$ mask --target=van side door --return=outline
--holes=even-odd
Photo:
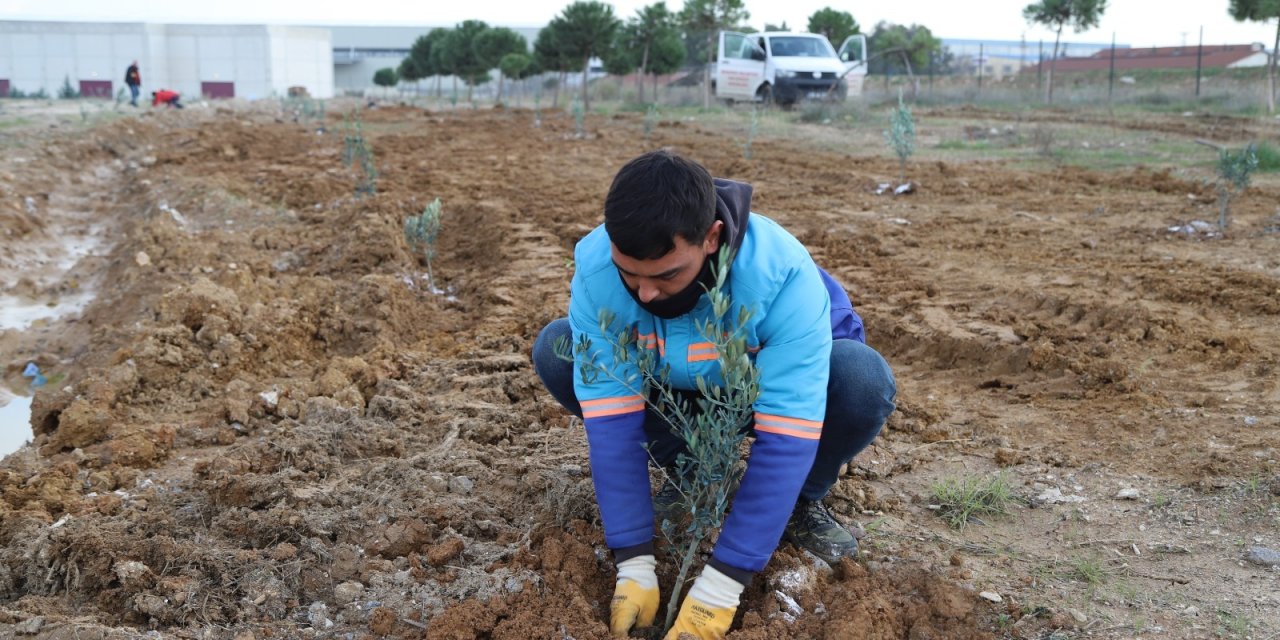
[[[866,76],[866,36],[861,33],[847,37],[838,50],[838,54],[848,75],[858,74]]]
[[[752,100],[765,78],[765,53],[750,35],[722,30],[719,35],[718,63],[715,76],[716,97],[721,99]]]
[[[846,96],[850,98],[861,95],[867,74],[866,36],[862,34],[848,36],[837,52],[844,68],[844,81],[846,85]]]

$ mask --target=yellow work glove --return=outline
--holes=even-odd
[[[634,557],[619,563],[614,595],[610,607],[610,631],[615,637],[626,638],[633,627],[643,627],[652,626],[657,612],[660,597],[657,579],[655,572],[656,560],[653,554]]]
[[[701,640],[720,640],[724,638],[733,620],[744,585],[731,578],[713,567],[707,566],[696,580],[684,600],[674,625],[663,640],[679,640],[682,634],[689,634]]]

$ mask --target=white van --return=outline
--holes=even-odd
[[[748,100],[789,105],[805,99],[823,99],[830,95],[839,100],[860,93],[866,72],[866,38],[861,34],[848,37],[837,52],[823,35],[810,33],[770,32],[748,34],[725,31],[719,34],[719,48],[714,80],[716,98],[727,100]]]

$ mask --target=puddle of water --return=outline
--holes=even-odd
[[[22,332],[28,329],[36,322],[43,319],[53,320],[80,312],[94,299],[94,292],[85,291],[71,296],[63,296],[54,304],[28,301],[24,302],[15,297],[0,294],[0,332],[11,328]]]
[[[98,234],[102,233],[102,227],[90,226],[87,235],[54,239],[50,242],[30,241],[27,247],[0,263],[0,291],[13,286],[17,283],[5,281],[6,276],[15,278],[22,273],[33,279],[37,287],[42,288],[52,285],[65,277],[81,259],[92,255],[104,244]],[[95,298],[91,283],[85,282],[82,289],[72,294],[53,298],[43,295],[34,300],[0,293],[0,331],[11,329],[26,331],[36,322],[45,319],[54,320],[80,312]]]
[[[0,388],[0,457],[6,456],[32,440],[32,432],[30,424],[30,419],[32,398],[23,396],[13,396]]]

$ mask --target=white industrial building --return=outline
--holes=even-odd
[[[186,96],[262,98],[286,95],[291,87],[303,87],[312,97],[325,98],[334,96],[332,31],[326,28],[255,25],[179,25],[175,24],[0,21],[0,96],[15,90],[29,95],[41,91],[56,97],[66,82],[83,96],[112,97],[129,94],[124,82],[125,69],[136,59],[140,68],[143,97],[164,87]]]

